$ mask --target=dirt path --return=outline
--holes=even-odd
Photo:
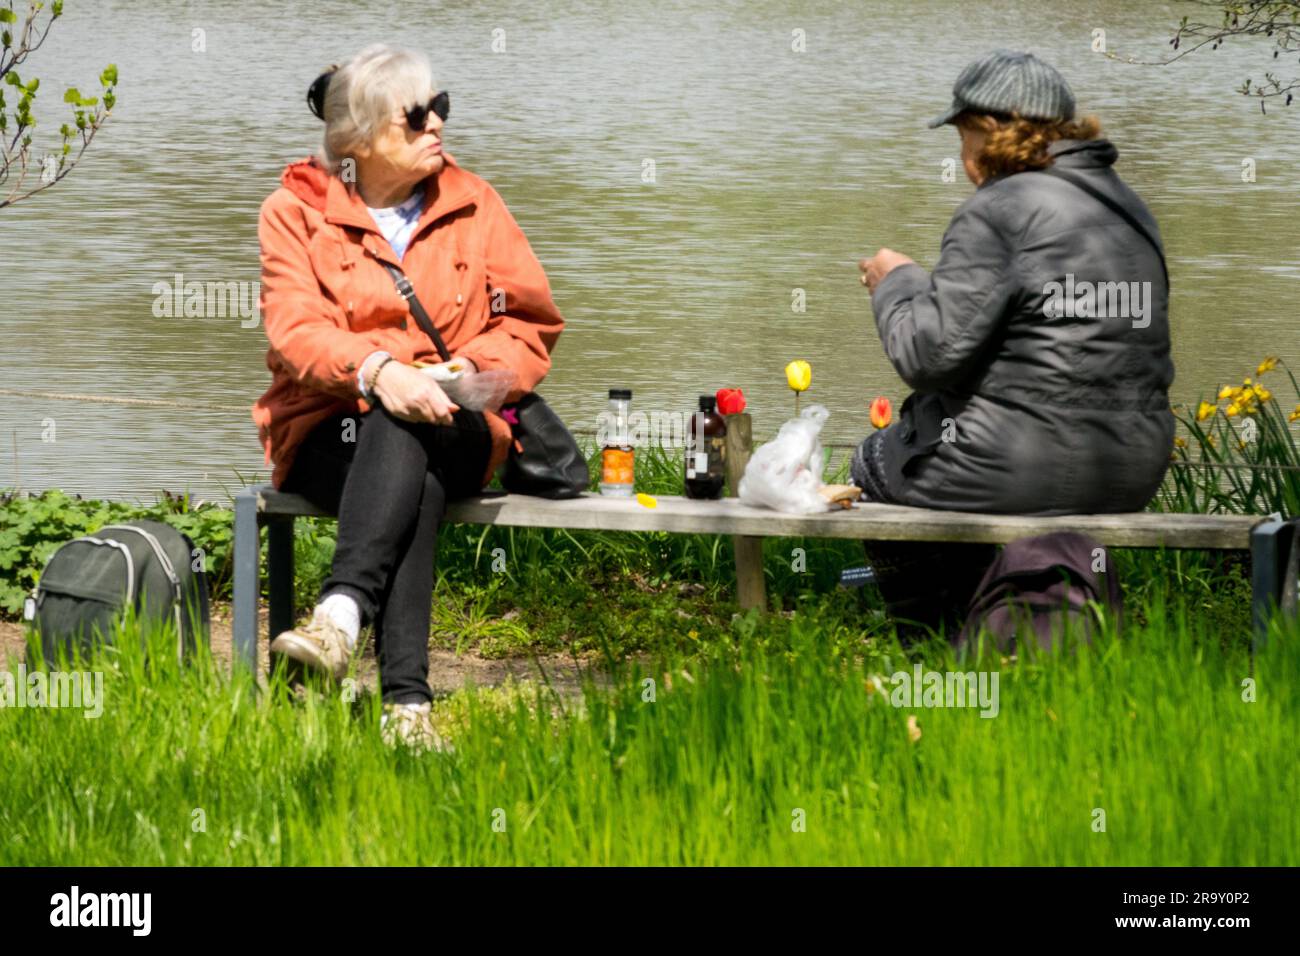
[[[562,654],[542,655],[536,659],[520,657],[500,659],[483,658],[472,651],[460,654],[441,648],[431,648],[429,682],[436,697],[449,694],[471,684],[480,687],[495,687],[507,682],[542,680],[538,665],[545,670],[545,676],[556,690],[565,694],[578,694],[581,686],[581,671],[571,656]],[[211,647],[214,656],[226,667],[230,664],[232,641],[231,608],[228,603],[213,606],[211,618]],[[22,658],[25,645],[23,622],[0,621],[0,667],[11,658]],[[372,688],[377,686],[377,663],[371,650],[366,650],[359,669],[359,676],[363,685]],[[260,611],[259,673],[266,673],[268,666],[268,642],[265,636],[268,625],[268,611],[264,608]]]

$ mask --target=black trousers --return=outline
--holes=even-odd
[[[923,542],[863,542],[867,559],[875,571],[877,584],[901,640],[908,642],[923,638],[930,630],[941,631],[951,640],[955,640],[963,622],[968,605],[985,573],[997,554],[996,546],[987,544]],[[877,431],[864,440],[854,454],[850,471],[855,484],[860,487],[866,500],[899,505],[886,490],[880,453],[884,431]]]
[[[335,592],[347,593],[357,601],[364,621],[374,625],[382,695],[387,703],[418,703],[432,699],[428,681],[428,646],[437,533],[448,501],[477,494],[490,455],[491,435],[482,413],[461,408],[450,425],[406,422],[379,406],[363,415],[344,413],[325,420],[311,432],[301,445],[281,490],[301,494],[323,509],[338,514],[338,538],[331,573],[321,587],[321,598]]]

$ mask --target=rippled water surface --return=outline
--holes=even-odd
[[[1260,108],[1233,89],[1271,65],[1266,47],[1230,46],[1162,68],[1121,64],[1091,51],[1093,29],[1104,29],[1110,50],[1149,59],[1161,56],[1184,4],[926,2],[654,4],[548,2],[513,6],[384,2],[74,2],[25,72],[42,77],[37,117],[57,129],[59,91],[73,83],[87,91],[106,62],[120,66],[119,106],[79,170],[42,196],[0,212],[6,266],[0,273],[0,328],[8,360],[3,388],[171,400],[168,409],[6,396],[0,483],[148,500],[161,488],[225,499],[224,490],[267,475],[248,408],[268,383],[264,334],[235,315],[209,318],[156,317],[155,285],[175,279],[247,283],[258,280],[257,211],[285,164],[314,150],[320,127],[302,102],[306,85],[325,66],[378,39],[427,50],[455,106],[444,136],[450,153],[497,186],[534,244],[568,323],[542,391],[576,428],[594,428],[609,386],[630,387],[641,410],[690,410],[697,395],[726,385],[745,388],[760,438],[771,434],[794,407],[781,368],[795,357],[814,366],[812,398],[829,405],[831,440],[861,437],[871,396],[906,394],[881,352],[855,260],[885,244],[932,265],[946,221],[973,187],[943,181],[943,162],[959,155],[955,130],[924,127],[949,102],[951,83],[966,61],[994,46],[1030,49],[1059,67],[1120,149],[1120,171],[1157,213],[1169,252],[1179,400],[1195,399],[1272,352],[1296,360],[1298,114]],[[1254,160],[1258,181],[1242,183],[1242,160]],[[792,289],[805,290],[806,313],[792,312]],[[794,30],[806,35],[806,51],[792,51]],[[654,160],[655,183],[643,183],[645,160]]]

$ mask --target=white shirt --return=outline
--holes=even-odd
[[[367,207],[379,228],[400,260],[403,256],[422,211],[424,192],[422,187],[417,187],[409,198],[396,206],[384,208]]]

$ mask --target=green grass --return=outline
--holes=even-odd
[[[448,526],[441,531],[431,640],[440,646],[490,657],[564,651],[597,662],[603,673],[576,697],[552,694],[544,682],[492,690],[466,689],[437,704],[437,720],[458,749],[452,755],[417,758],[379,744],[377,699],[320,692],[294,696],[279,677],[264,690],[205,659],[183,669],[169,658],[170,634],[148,635],[158,653],[142,655],[138,630],[87,665],[104,673],[105,711],[96,719],[59,709],[0,708],[0,864],[1132,864],[1136,865],[1297,864],[1300,828],[1288,795],[1300,791],[1295,753],[1300,627],[1291,624],[1251,660],[1248,564],[1244,554],[1114,551],[1129,610],[1125,632],[1067,654],[958,662],[943,642],[902,653],[872,591],[837,590],[839,571],[864,559],[857,542],[768,538],[763,545],[771,615],[735,615],[731,548],[717,536],[607,533]],[[182,527],[205,550],[214,597],[229,597],[230,512],[170,497],[143,508],[48,494],[0,497],[0,614],[12,613],[57,543],[109,521],[152,515]],[[997,670],[1000,681],[1000,715],[984,720],[971,710],[895,709],[876,688],[917,661],[934,670]],[[295,537],[298,606],[310,607],[334,553],[335,523],[306,519]],[[1236,510],[1273,503],[1285,488],[1178,483],[1170,478],[1185,510]],[[676,455],[649,451],[638,459],[638,491],[681,493]],[[1255,679],[1255,701],[1242,700],[1245,678]],[[804,549],[806,572],[793,567],[797,547]],[[826,480],[844,477],[841,460]]]
[[[811,601],[790,616],[740,616],[716,639],[685,650],[661,646],[650,666],[607,659],[613,682],[603,690],[589,683],[579,700],[552,695],[541,685],[494,691],[467,689],[437,704],[438,720],[457,748],[450,756],[391,753],[377,739],[377,700],[320,692],[294,698],[278,679],[260,693],[246,676],[232,679],[206,659],[182,670],[164,650],[146,658],[130,640],[89,665],[104,672],[104,711],[96,720],[66,709],[0,709],[0,865],[87,864],[918,864],[1293,865],[1300,861],[1300,824],[1289,795],[1299,792],[1296,627],[1277,635],[1252,663],[1246,644],[1209,628],[1194,608],[1164,607],[1158,594],[1137,616],[1149,622],[1070,653],[956,663],[945,644],[922,648],[917,658],[933,669],[995,669],[1000,675],[1000,714],[985,720],[972,710],[895,709],[871,683],[912,665],[892,642],[853,626],[834,602]],[[1244,702],[1242,681],[1254,674],[1257,700]],[[909,738],[908,715],[917,717],[921,738]],[[1094,831],[1097,808],[1105,811],[1105,832]],[[150,639],[170,648],[166,632]]]

